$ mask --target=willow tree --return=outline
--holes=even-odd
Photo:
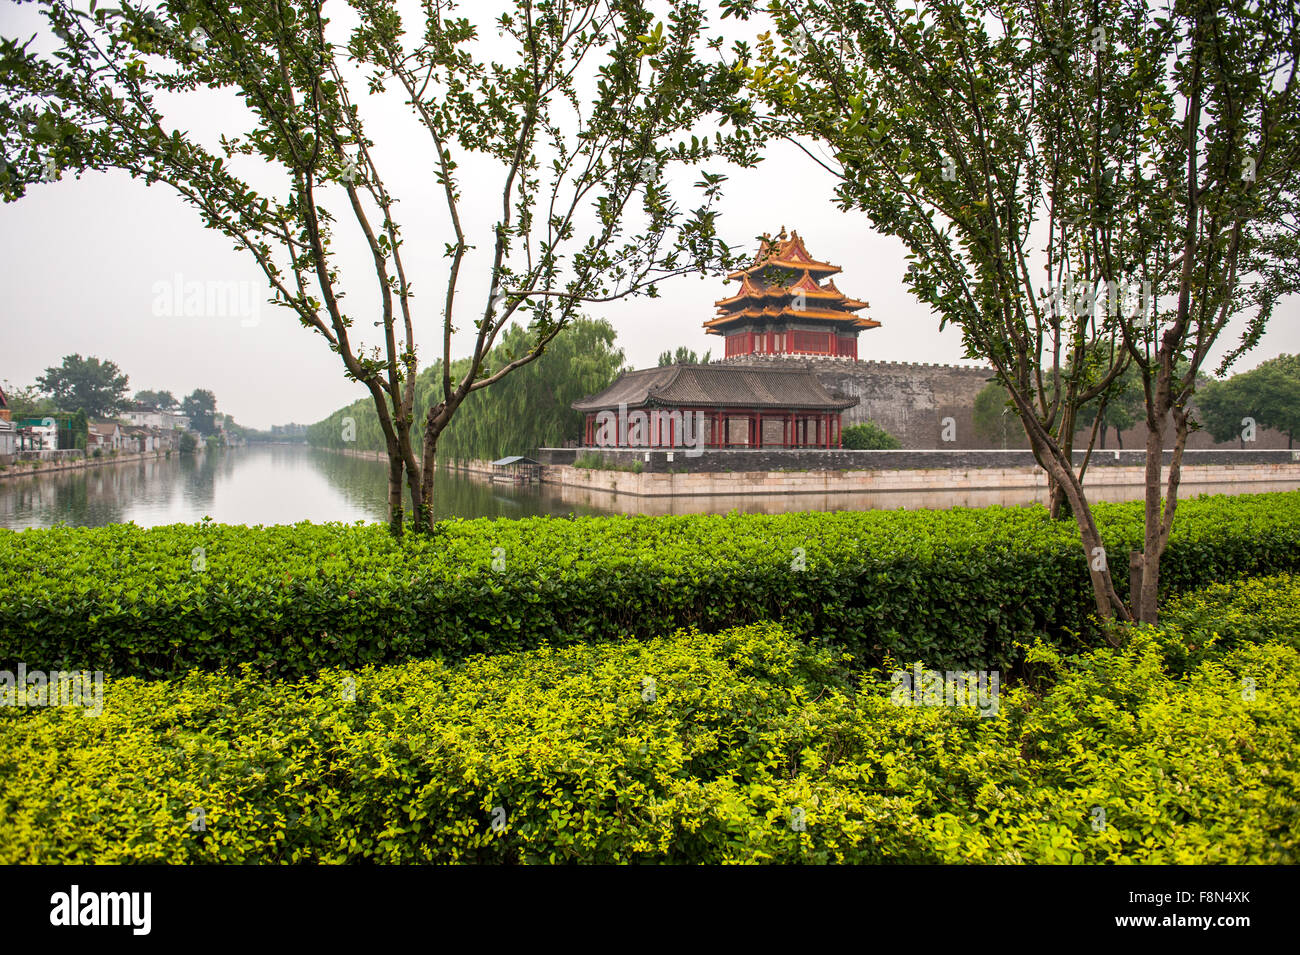
[[[1016,409],[1034,453],[1078,522],[1099,615],[1155,621],[1159,566],[1173,527],[1194,382],[1223,331],[1236,319],[1244,330],[1239,341],[1225,343],[1224,367],[1256,343],[1279,297],[1297,288],[1297,64],[1300,60],[1300,14],[1289,0],[1180,0],[1152,8],[1143,0],[864,0],[778,0],[767,8],[778,32],[760,36],[750,80],[772,133],[788,136],[837,177],[842,207],[862,209],[878,231],[901,238],[910,256],[905,279],[914,295],[962,332],[966,356],[990,362]],[[1128,364],[1137,365],[1147,429],[1144,539],[1130,611],[1118,596],[1072,446],[1081,408],[1117,387]],[[724,0],[725,13],[749,16],[753,0]],[[1163,474],[1164,441],[1172,440],[1172,460]]]
[[[33,42],[4,37],[0,128],[5,198],[14,199],[35,183],[93,171],[121,170],[151,186],[167,187],[256,262],[269,283],[269,296],[340,355],[347,376],[367,387],[387,451],[390,526],[402,533],[404,483],[417,529],[428,529],[438,439],[466,398],[530,362],[590,303],[655,292],[656,283],[677,274],[729,265],[730,251],[716,236],[714,207],[723,175],[699,171],[699,205],[685,212],[674,197],[675,170],[719,158],[751,163],[755,154],[744,129],[726,127],[739,81],[722,63],[705,64],[704,16],[697,4],[673,5],[659,22],[643,3],[620,0],[514,0],[484,31],[446,0],[349,0],[335,8],[346,20],[336,25],[313,0],[181,0],[78,9],[66,0],[36,0],[48,31]],[[407,261],[396,196],[385,182],[401,151],[428,165],[439,206],[410,208],[406,221],[433,222],[444,232],[445,280],[429,300],[414,298],[429,265]],[[213,93],[233,94],[245,107],[243,126],[209,144],[184,128],[211,106]],[[444,369],[438,401],[417,421],[413,391],[420,358],[416,332],[426,329]],[[503,329],[517,320],[529,330],[529,347],[499,368],[486,363]],[[408,125],[398,137],[377,144],[368,133],[377,114],[397,104]],[[451,377],[453,337],[460,328],[474,335],[464,376]],[[466,258],[478,242],[490,257],[483,275],[468,289]],[[493,207],[495,221],[476,232],[466,206]],[[461,172],[472,169],[474,195],[466,195]],[[344,282],[349,247],[356,270]]]
[[[471,393],[440,439],[442,462],[491,459],[544,446],[558,446],[581,435],[583,415],[570,407],[572,402],[608,387],[617,377],[624,364],[624,352],[616,346],[616,331],[607,321],[579,318],[535,361],[522,367],[492,388]],[[308,428],[308,440],[317,447],[383,451],[383,437],[370,402],[362,398]],[[502,367],[530,348],[529,331],[517,325],[507,328],[487,360],[489,366]],[[419,372],[414,406],[420,414],[436,402],[443,375],[440,361]],[[470,359],[462,358],[453,363],[451,375],[458,380],[463,377]]]

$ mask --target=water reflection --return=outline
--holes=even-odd
[[[338,521],[385,521],[386,471],[382,463],[294,445],[269,445],[200,454],[106,464],[90,469],[0,478],[0,527],[17,529],[58,524],[95,526],[132,521],[141,526],[197,522],[207,515],[222,523],[255,524]],[[435,513],[437,517],[510,517],[602,513],[606,508],[564,500],[549,487],[494,486],[479,478],[440,472],[435,481]]]
[[[62,524],[93,526],[132,521],[142,526],[197,522],[207,515],[222,523],[261,524],[385,519],[386,469],[382,462],[293,445],[272,445],[186,456],[108,464],[85,470],[0,478],[0,526],[15,529]],[[1015,506],[1044,501],[1045,492],[1037,489],[882,491],[856,493],[762,494],[682,497],[640,497],[575,487],[491,485],[483,477],[445,471],[438,474],[435,485],[436,517],[506,517],[606,513],[650,514],[759,513],[1003,505]],[[1184,486],[1185,495],[1294,490],[1300,481],[1239,484],[1196,484]],[[1092,500],[1127,500],[1141,497],[1140,486],[1090,488]]]

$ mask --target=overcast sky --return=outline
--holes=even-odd
[[[202,228],[197,215],[163,187],[150,188],[114,172],[36,185],[21,202],[0,206],[0,295],[0,379],[23,386],[71,352],[114,360],[130,377],[130,389],[168,389],[179,397],[198,387],[215,391],[220,408],[244,425],[261,428],[291,421],[311,423],[366,392],[343,378],[341,362],[320,337],[303,329],[289,312],[266,305],[262,294],[252,314],[165,314],[175,284],[243,282],[248,290],[266,287],[250,257],[233,249],[230,241]],[[840,212],[832,202],[833,179],[791,146],[773,145],[757,169],[731,171],[719,225],[726,239],[751,246],[750,237],[784,227],[800,231],[813,255],[843,268],[835,280],[842,292],[871,303],[864,314],[884,323],[859,339],[862,359],[954,363],[962,361],[959,331],[939,332],[937,318],[911,298],[900,281],[906,264],[900,243],[874,233],[863,214]],[[407,224],[407,270],[417,287],[417,335],[425,362],[432,360],[439,331],[437,312],[446,270],[441,247],[452,239],[431,173],[432,149],[398,102],[380,103],[369,126],[388,185],[402,199],[397,218]],[[705,335],[700,325],[714,315],[713,301],[732,293],[723,279],[687,277],[663,284],[659,299],[628,299],[590,312],[612,322],[631,366],[653,365],[659,352],[682,345],[719,354],[721,338]],[[486,249],[499,196],[498,170],[488,161],[461,165],[473,241]],[[1292,299],[1280,306],[1260,347],[1236,367],[1243,370],[1282,352],[1300,352],[1300,301]],[[241,129],[238,103],[211,96],[174,118],[205,140]],[[7,36],[34,32],[32,8],[4,5],[0,25]],[[488,283],[484,252],[470,258],[462,288],[477,303]],[[343,261],[345,270],[364,275],[369,266],[362,249]],[[363,286],[351,298],[352,309],[360,311]]]

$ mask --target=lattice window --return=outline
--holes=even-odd
[[[793,340],[791,350],[795,352],[822,354],[831,354],[831,333],[795,330],[791,332]]]

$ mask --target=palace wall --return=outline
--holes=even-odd
[[[975,397],[993,376],[992,368],[920,363],[751,355],[724,360],[728,364],[774,365],[812,369],[826,389],[833,394],[860,398],[859,404],[843,413],[844,428],[871,420],[901,440],[904,450],[973,450],[990,448],[990,441],[974,433],[973,412]],[[1207,431],[1192,432],[1186,447],[1199,450],[1279,450],[1290,446],[1286,435],[1271,429],[1257,429],[1255,442],[1215,442]],[[1141,423],[1117,436],[1112,428],[1098,442],[1098,448],[1144,449],[1147,428]],[[1005,448],[1028,448],[1021,424],[1014,416],[1009,416]],[[946,418],[952,418],[951,440],[944,440]],[[1173,446],[1173,430],[1170,426],[1163,442],[1166,448]],[[1086,444],[1088,431],[1079,431],[1075,447]],[[1004,447],[1001,440],[991,446]]]
[[[898,438],[905,449],[932,449],[965,450],[986,447],[988,443],[975,437],[972,416],[975,396],[993,375],[990,369],[925,363],[854,361],[849,359],[748,355],[727,360],[726,364],[766,365],[805,368],[816,373],[823,386],[832,394],[859,398],[859,404],[843,413],[844,428],[871,420]],[[951,418],[950,441],[944,441],[945,418]]]

